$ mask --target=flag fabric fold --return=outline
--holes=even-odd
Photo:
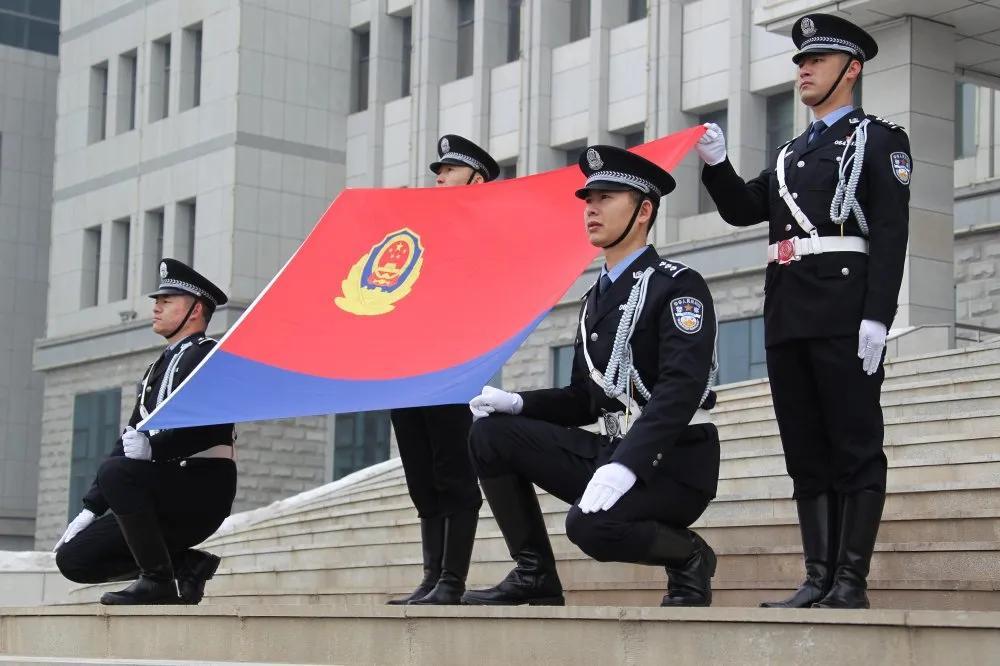
[[[465,402],[475,395],[520,345],[597,254],[585,236],[582,218],[583,203],[572,195],[584,178],[575,166],[526,177],[459,188],[391,189],[346,189],[334,200],[300,248],[200,365],[139,427],[144,430],[425,405]],[[633,150],[670,171],[688,153],[705,129],[698,126],[637,147]]]

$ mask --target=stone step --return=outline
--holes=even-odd
[[[531,608],[292,606],[253,605],[237,607],[207,605],[198,607],[95,608],[87,605],[3,610],[0,619],[5,637],[0,649],[2,655],[46,656],[81,659],[186,660],[203,663],[241,661],[272,663],[434,665],[466,664],[472,659],[481,666],[518,663],[551,665],[664,663],[665,654],[678,663],[730,664],[807,663],[820,666],[849,663],[938,664],[942,663],[989,664],[1000,651],[1000,614],[945,611],[784,611],[745,608],[676,609],[601,607]]]

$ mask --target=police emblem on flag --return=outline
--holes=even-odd
[[[904,185],[909,185],[912,169],[912,163],[909,155],[904,152],[893,152],[890,156],[891,167],[896,178]]]
[[[423,251],[419,236],[407,227],[387,235],[355,264],[342,284],[343,295],[335,299],[336,305],[347,312],[359,315],[378,315],[392,312],[395,303],[408,295],[420,273]]]
[[[699,300],[692,297],[682,297],[671,301],[670,306],[674,322],[677,328],[683,332],[689,334],[693,334],[698,332],[702,329],[703,315],[703,305]]]

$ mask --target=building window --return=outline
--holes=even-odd
[[[110,451],[119,434],[119,429],[121,414],[121,388],[116,388],[96,392],[77,394],[74,399],[68,515],[73,519],[82,509],[81,500],[86,494],[101,464]]]
[[[0,44],[21,48],[52,55],[58,55],[60,0],[1,0],[0,5]]]
[[[108,300],[112,302],[125,299],[128,295],[128,269],[130,250],[130,217],[112,221],[111,228],[111,242],[109,260]]]
[[[456,78],[460,79],[471,75],[473,68],[474,34],[474,0],[458,0],[457,43],[457,65]]]
[[[767,372],[764,342],[764,317],[753,318],[720,322],[718,334],[718,353],[719,365],[718,384],[724,384],[758,378],[767,377]]]
[[[521,28],[520,24],[521,8],[523,0],[508,0],[507,44],[506,62],[512,62],[520,58],[520,34]]]
[[[92,307],[98,305],[99,285],[99,277],[101,262],[101,252],[102,230],[99,225],[84,230],[83,234],[81,288],[80,302],[82,308]]]
[[[108,83],[108,62],[105,61],[91,67],[90,76],[90,101],[88,127],[88,143],[103,141],[106,137],[107,109]]]
[[[718,124],[729,141],[727,125],[727,109],[720,109],[720,110],[701,115],[698,122],[699,124],[710,123]],[[699,213],[706,213],[716,211],[717,207],[705,188],[699,186]]]
[[[510,164],[500,165],[500,175],[499,180],[507,180],[517,178],[517,163],[515,162]]]
[[[643,129],[638,131],[629,133],[624,136],[624,148],[629,149],[645,143],[645,133]]]
[[[335,434],[333,464],[333,479],[337,480],[354,472],[386,460],[389,456],[390,438],[390,420],[388,411],[371,411],[358,413],[338,414],[335,418]]]
[[[955,145],[955,159],[974,157],[977,151],[976,116],[977,86],[967,83],[957,82],[955,93],[955,113],[954,117]]]
[[[632,22],[646,18],[648,9],[647,8],[647,0],[629,0],[628,5],[628,22]]]
[[[368,107],[368,99],[370,44],[370,33],[367,28],[363,31],[353,30],[354,74],[353,97],[351,101],[351,113],[365,111]]]
[[[572,371],[574,356],[574,345],[563,345],[561,346],[551,347],[553,387],[567,387],[571,382]]]
[[[590,0],[570,0],[570,42],[578,41],[589,36],[590,32],[590,17],[591,5]]]
[[[565,150],[565,166],[574,166],[578,164],[581,155],[586,147],[585,145],[571,148]]]
[[[176,207],[175,222],[174,257],[190,266],[194,266],[195,254],[196,222],[197,210],[196,201],[192,199],[178,203]]]
[[[180,107],[182,111],[199,106],[201,101],[202,75],[202,50],[203,32],[201,23],[184,29],[182,36],[182,67]]]
[[[120,134],[135,129],[136,124],[137,80],[137,51],[134,50],[119,56],[118,68],[117,102],[116,125],[116,133]]]
[[[401,55],[401,96],[404,97],[411,95],[411,78],[412,36],[412,16],[407,16],[400,19],[402,32],[401,46],[402,50]]]
[[[153,42],[150,61],[150,122],[154,122],[169,116],[170,98],[171,56],[171,37],[168,35]]]
[[[164,210],[160,208],[145,212],[145,227],[143,233],[143,251],[142,290],[148,293],[155,290],[160,282],[159,269],[159,263],[163,257],[164,229]]]
[[[773,95],[768,97],[766,102],[767,154],[767,165],[773,167],[776,161],[779,146],[793,138],[794,126],[794,114],[795,102],[793,90]]]

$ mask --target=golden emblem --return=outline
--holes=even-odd
[[[418,235],[407,227],[388,234],[357,262],[352,267],[347,277],[341,284],[343,295],[335,298],[336,305],[346,312],[358,315],[380,315],[393,311],[396,303],[409,294],[420,273],[423,259],[423,249]]]

